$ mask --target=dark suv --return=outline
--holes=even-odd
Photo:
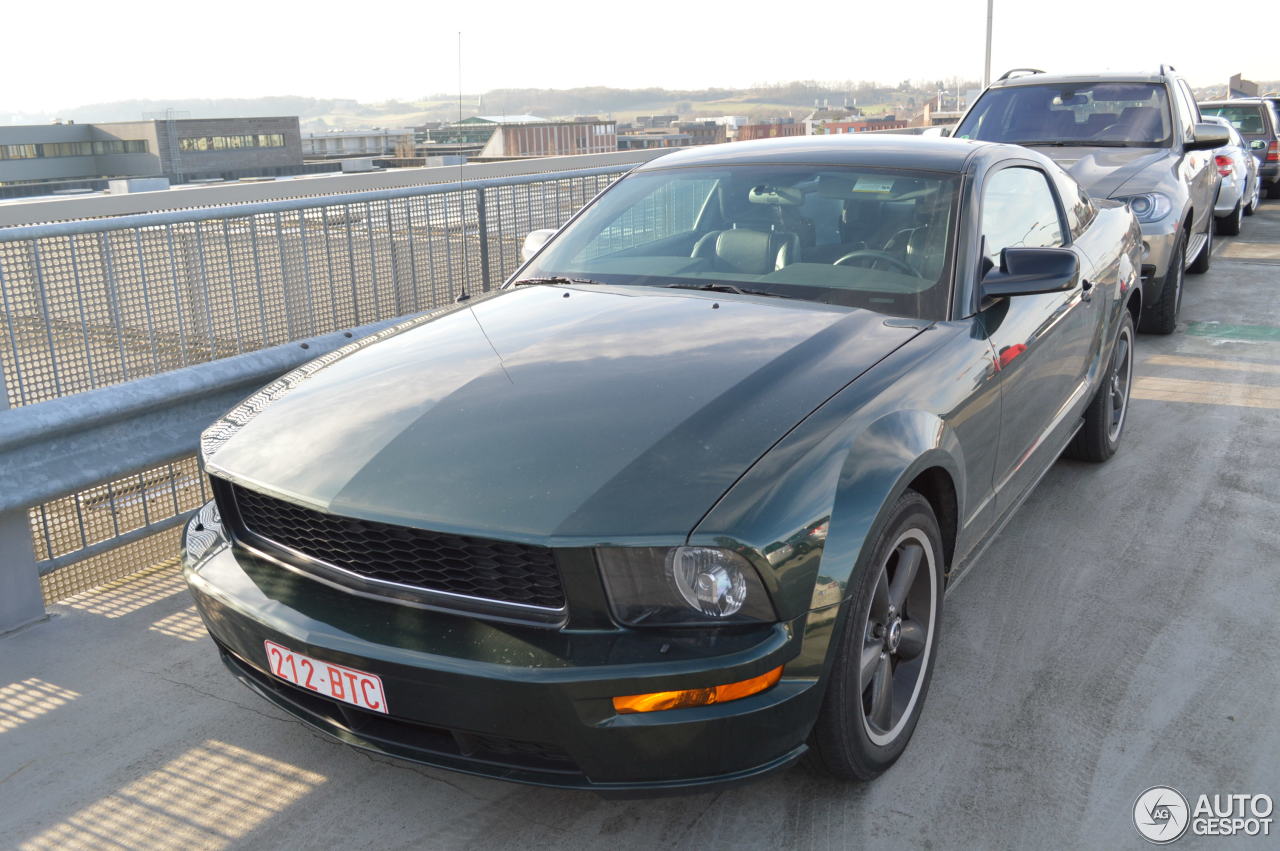
[[[1230,137],[1222,126],[1203,122],[1189,86],[1164,65],[1157,73],[1123,74],[1050,75],[1034,69],[1015,69],[991,85],[971,106],[952,133],[960,138],[1013,143],[1041,150],[1065,169],[1093,196],[1126,201],[1140,222],[1146,251],[1143,273],[1145,288],[1140,330],[1166,334],[1174,331],[1181,295],[1184,271],[1205,272],[1210,264],[1215,203],[1221,179],[1215,166],[1213,149],[1226,145]]]
[[[1277,116],[1274,98],[1242,98],[1227,100],[1218,100],[1203,102],[1199,106],[1203,114],[1219,116],[1229,121],[1247,142],[1252,152],[1259,162],[1260,175],[1269,199],[1280,199],[1280,120]]]

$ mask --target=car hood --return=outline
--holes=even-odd
[[[1035,149],[1051,158],[1085,188],[1090,195],[1099,198],[1108,198],[1144,170],[1165,159],[1172,159],[1173,155],[1168,149],[1133,148],[1083,147],[1039,147]],[[1126,188],[1134,192],[1146,191],[1140,185]]]
[[[543,286],[511,289],[437,316],[333,361],[255,413],[205,459],[211,473],[333,513],[424,528],[551,544],[577,541],[631,543],[686,535],[738,477],[794,425],[857,376],[927,326],[926,322],[893,319],[870,311],[790,300],[639,287]]]

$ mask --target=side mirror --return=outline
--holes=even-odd
[[[987,299],[1068,291],[1074,287],[1079,274],[1079,259],[1071,249],[1040,247],[1036,248],[1006,248],[1001,253],[1001,263],[987,272],[982,279],[980,290],[983,300]]]
[[[1185,145],[1185,150],[1210,150],[1225,146],[1230,143],[1230,137],[1227,129],[1219,125],[1211,123],[1197,123],[1195,126],[1194,139]]]
[[[543,245],[558,231],[555,229],[540,229],[530,232],[525,238],[520,251],[520,259],[522,263],[527,261],[543,247]]]
[[[1261,139],[1255,139],[1249,142],[1249,148],[1252,150],[1262,150],[1267,147],[1267,143]]]
[[[946,137],[951,135],[951,126],[931,126],[923,130],[920,135],[928,137]]]

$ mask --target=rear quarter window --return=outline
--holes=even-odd
[[[1077,238],[1087,229],[1098,213],[1095,206],[1084,188],[1059,167],[1051,166],[1047,170],[1057,189],[1066,216],[1068,228],[1073,240]]]

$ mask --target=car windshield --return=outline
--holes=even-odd
[[[1260,135],[1265,133],[1265,126],[1260,105],[1201,105],[1200,109],[1203,115],[1220,116],[1224,118],[1241,133],[1247,134]]]
[[[957,180],[951,175],[856,167],[779,165],[745,165],[641,171],[625,177],[592,205],[518,275],[521,280],[551,278],[614,284],[735,291],[865,308],[896,316],[936,319],[945,317],[948,299]]]
[[[1023,144],[1076,144],[1084,146],[1118,146],[1153,147],[1169,145],[1172,125],[1166,91],[1163,85],[1140,83],[1074,83],[1070,84],[1030,84],[991,89],[982,96],[954,132],[957,137]]]

